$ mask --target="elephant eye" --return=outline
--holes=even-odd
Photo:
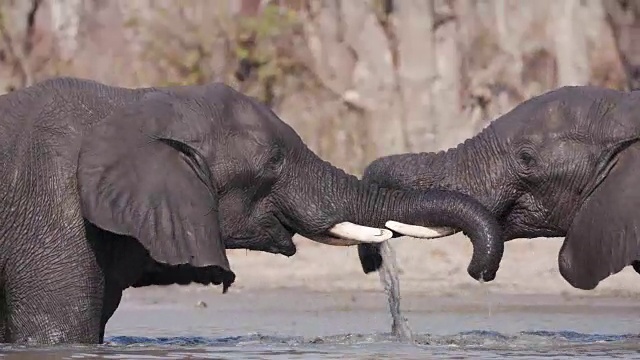
[[[533,152],[527,149],[524,149],[519,152],[518,157],[519,162],[524,166],[528,168],[534,167],[536,164],[536,160],[533,154]]]
[[[277,173],[282,168],[285,158],[285,154],[283,148],[277,147],[270,151],[269,157],[266,164],[266,168],[272,171]]]

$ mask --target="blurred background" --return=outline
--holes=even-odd
[[[565,84],[593,84],[617,88],[633,87],[640,77],[640,24],[640,2],[609,0],[520,1],[488,0],[360,0],[356,1],[318,0],[3,0],[0,15],[0,89],[8,91],[54,75],[73,75],[125,86],[204,83],[220,79],[267,102],[301,134],[311,148],[324,158],[356,174],[371,160],[385,154],[409,151],[431,151],[453,146],[485,126],[487,122],[529,97]]]
[[[55,75],[73,75],[121,86],[140,86],[207,83],[218,79],[266,102],[299,133],[313,151],[339,167],[359,175],[368,162],[380,156],[400,152],[434,151],[451,147],[478,132],[487,123],[525,99],[562,85],[590,84],[628,90],[640,85],[640,1],[606,0],[483,0],[277,0],[2,0],[0,7],[0,91],[11,91]],[[238,275],[234,291],[261,286],[380,289],[376,275],[363,275],[354,248],[334,248],[299,239],[299,253],[293,258],[241,251],[232,252],[231,262]],[[428,242],[400,238],[395,243],[403,276],[403,290],[466,291],[472,283],[465,270],[472,250],[465,237],[454,237]],[[559,276],[556,263],[559,239],[511,241],[494,286],[504,292],[574,291]],[[634,291],[626,273],[605,281],[596,291]]]

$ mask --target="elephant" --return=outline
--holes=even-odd
[[[367,184],[325,161],[308,148],[296,132],[265,105],[221,82],[187,86],[125,88],[74,77],[55,77],[0,96],[0,166],[0,324],[0,342],[46,344],[103,342],[105,325],[120,303],[124,288],[174,284],[222,284],[224,293],[235,280],[225,249],[246,249],[291,256],[297,251],[292,237],[295,233],[328,245],[345,246],[386,241],[402,231],[419,232],[423,238],[441,237],[443,229],[455,228],[468,233],[475,248],[467,271],[474,279],[489,281],[495,277],[503,252],[502,230],[491,213],[472,197],[453,191],[398,191]]]
[[[414,153],[394,154],[375,159],[364,169],[363,181],[395,189],[426,191],[432,189],[455,190],[474,197],[490,210],[502,227],[506,242],[515,238],[564,237],[558,258],[559,273],[575,289],[592,290],[603,280],[630,265],[640,273],[640,214],[640,191],[635,187],[640,176],[640,93],[585,85],[560,87],[530,98],[494,120],[477,134],[453,148],[434,153]],[[359,259],[364,273],[376,272],[382,263],[379,245],[362,243],[358,248]],[[456,229],[449,229],[449,235]]]

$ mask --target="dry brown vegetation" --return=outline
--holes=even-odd
[[[201,83],[222,80],[270,104],[323,158],[358,174],[368,161],[381,155],[406,151],[430,151],[450,147],[478,131],[489,121],[526,98],[564,84],[595,84],[618,88],[632,88],[640,76],[640,40],[636,40],[639,7],[636,1],[578,0],[525,2],[514,0],[478,1],[474,0],[420,1],[365,0],[361,1],[317,0],[262,1],[256,0],[185,0],[180,2],[164,0],[2,0],[0,10],[0,88],[6,92],[54,75],[74,75],[125,86]]]

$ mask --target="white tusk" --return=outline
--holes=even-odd
[[[385,225],[388,228],[396,232],[404,235],[413,237],[418,238],[437,238],[451,235],[459,231],[449,227],[426,227],[406,224],[394,221],[387,221]]]
[[[344,222],[334,225],[329,231],[330,234],[344,239],[352,240],[363,243],[378,243],[383,242],[391,238],[393,234],[390,230],[363,226],[348,222]]]

